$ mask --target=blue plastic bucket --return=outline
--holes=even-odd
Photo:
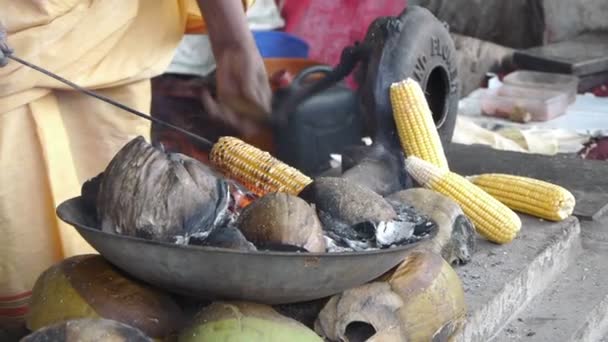
[[[308,58],[309,52],[309,46],[305,41],[293,35],[279,31],[253,31],[254,38],[257,46],[263,58]]]

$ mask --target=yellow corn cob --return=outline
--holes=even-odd
[[[393,112],[393,116],[403,151],[407,157],[414,156],[429,162],[442,169],[447,170],[448,164],[438,132],[434,122],[433,116],[423,92],[419,84],[410,77],[404,81],[393,83],[390,88],[390,96]]]
[[[210,153],[210,161],[229,177],[237,180],[253,192],[260,196],[264,195],[271,192],[283,192],[295,195],[299,194],[303,188],[312,183],[312,179],[303,174],[296,169],[287,165],[273,157],[267,152],[258,149],[234,137],[222,137],[213,147]]]
[[[460,205],[464,213],[474,224],[477,232],[489,240],[498,243],[507,243],[513,240],[521,228],[521,220],[517,214],[486,192],[458,174],[437,167],[430,163],[416,157],[408,157],[406,161],[406,168],[409,174],[419,183],[425,187],[447,196]]]
[[[487,192],[501,202],[513,210],[549,220],[555,221],[559,221],[564,219],[571,215],[575,206],[575,198],[569,191],[560,186],[543,181],[531,178],[505,174],[484,174],[480,175],[468,177],[472,182]]]

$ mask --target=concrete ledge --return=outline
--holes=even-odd
[[[608,276],[606,272],[608,265],[606,261],[607,251],[596,251],[583,249],[573,260],[570,266],[540,295],[529,303],[528,307],[518,315],[516,320],[512,320],[496,340],[501,342],[518,341],[530,338],[534,341],[544,342],[561,341],[598,341],[608,326],[608,289],[605,285]]]
[[[490,340],[533,298],[540,293],[554,280],[556,276],[566,269],[572,256],[580,245],[580,228],[579,221],[573,217],[558,223],[550,223],[522,215],[522,232],[512,243],[505,245],[496,245],[480,239],[477,250],[470,264],[456,268],[463,282],[468,308],[468,319],[464,330],[457,340],[469,342]]]
[[[603,299],[588,312],[587,318],[582,327],[579,328],[570,339],[569,341],[583,342],[586,341],[597,341],[601,340],[601,335],[608,330],[608,294],[604,294]],[[603,283],[599,286],[605,287],[605,283]]]

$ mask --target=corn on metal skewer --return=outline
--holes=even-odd
[[[267,152],[258,149],[234,137],[222,137],[213,147],[210,154],[210,160],[228,176],[238,180],[250,190],[258,195],[262,195],[272,192],[285,192],[293,195],[297,195],[308,185],[312,183],[312,179],[293,168],[273,157]]]
[[[576,201],[573,195],[566,189],[560,186],[543,181],[531,178],[505,174],[493,173],[467,177],[470,181],[484,190],[501,202],[510,208],[516,211],[552,221],[560,221],[570,216],[574,209]]]
[[[442,169],[447,170],[448,164],[439,135],[434,122],[432,113],[420,85],[414,79],[409,78],[404,81],[393,83],[390,88],[390,98],[393,111],[393,116],[403,151],[407,157],[411,156],[415,156],[429,162]]]
[[[492,242],[503,244],[512,241],[521,229],[521,221],[518,215],[506,206],[486,192],[463,177],[450,171],[441,169],[428,162],[416,157],[408,157],[406,161],[406,168],[409,174],[419,183],[425,187],[438,192],[450,198],[459,204],[465,214],[474,224],[477,232]]]

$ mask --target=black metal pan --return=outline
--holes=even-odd
[[[84,204],[79,196],[61,204],[57,209],[58,216],[67,223],[75,227],[88,243],[110,262],[135,278],[174,293],[204,299],[244,300],[267,304],[284,304],[314,300],[333,295],[373,280],[400,263],[417,243],[386,249],[361,252],[322,253],[273,252],[265,251],[242,251],[219,248],[171,244],[120,235],[101,231],[95,215]],[[436,234],[435,228],[430,237]]]

